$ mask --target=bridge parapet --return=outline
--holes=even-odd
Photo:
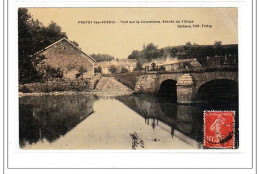
[[[140,76],[137,81],[134,92],[139,93],[144,93],[157,94],[160,88],[164,81],[168,80],[172,80],[178,82],[176,83],[177,89],[173,87],[172,86],[172,90],[176,90],[177,96],[177,102],[180,103],[194,103],[198,102],[196,98],[197,97],[197,93],[201,86],[210,81],[215,80],[228,79],[226,80],[238,81],[238,73],[237,69],[230,70],[220,69],[222,70],[214,71],[208,71],[186,72],[176,72],[168,73],[170,72],[160,73],[155,73],[157,72],[150,73],[146,73]]]

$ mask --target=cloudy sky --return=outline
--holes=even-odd
[[[238,44],[238,33],[237,8],[28,8],[30,13],[33,15],[33,18],[38,19],[46,26],[52,21],[56,22],[68,36],[69,40],[74,40],[78,42],[82,50],[88,54],[96,53],[102,53],[109,54],[117,58],[127,58],[130,53],[134,50],[141,50],[144,44],[152,43],[156,44],[160,48],[168,46],[182,45],[189,41],[189,42],[203,45],[212,44],[216,41],[222,41],[223,44]],[[113,24],[94,24],[94,21],[105,21],[107,20],[116,22]],[[180,23],[162,23],[165,20],[180,21]],[[161,21],[161,23],[141,23],[141,21]],[[140,21],[140,23],[123,23],[120,21]],[[92,21],[92,24],[83,24],[78,22],[81,21]],[[189,25],[193,28],[182,28],[181,25]],[[193,23],[182,23],[184,20],[189,21],[193,21]],[[202,25],[212,25],[211,29],[210,27],[202,27]],[[197,28],[192,25],[200,25]]]

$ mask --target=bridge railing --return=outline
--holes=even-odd
[[[207,60],[207,67],[216,67],[221,66],[219,67],[224,66],[237,66],[238,64],[238,57],[235,55],[231,55],[233,56],[229,55],[230,56],[225,55],[226,56],[219,56],[209,57],[208,55]]]
[[[232,65],[228,66],[210,66],[200,67],[186,68],[186,69],[184,68],[168,70],[162,70],[162,67],[161,70],[159,66],[155,69],[151,69],[151,67],[146,67],[146,69],[142,72],[145,73],[177,73],[184,73],[201,72],[207,72],[220,71],[238,71],[238,66],[236,65]]]
[[[219,56],[209,57],[208,55],[206,63],[203,67],[201,66],[194,67],[190,62],[175,63],[169,64],[159,65],[155,65],[145,66],[144,71],[147,72],[173,72],[192,71],[198,71],[210,69],[215,68],[220,69],[224,68],[225,69],[233,69],[238,67],[238,57],[235,55],[231,55],[227,56]]]
[[[172,72],[189,71],[196,71],[204,69],[201,67],[192,67],[190,64],[186,63],[182,63],[178,64],[176,63],[172,63],[174,64],[159,65],[153,66],[155,67],[151,66],[145,66],[144,70],[146,71],[144,72]]]

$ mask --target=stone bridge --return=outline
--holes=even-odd
[[[145,93],[158,94],[160,89],[168,82],[170,81],[174,82],[174,86],[168,86],[168,88],[172,88],[172,90],[176,90],[177,103],[193,103],[197,101],[197,94],[199,90],[203,85],[216,80],[226,80],[233,81],[238,84],[238,73],[237,69],[233,71],[221,70],[214,71],[180,72],[148,72],[138,77],[137,82],[135,86],[134,92],[139,93]],[[225,81],[221,82],[225,83]],[[237,93],[238,96],[238,90]]]

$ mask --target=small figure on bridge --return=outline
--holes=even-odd
[[[151,65],[152,67],[152,71],[155,71],[156,69],[155,70],[156,64],[155,65],[154,60]]]

